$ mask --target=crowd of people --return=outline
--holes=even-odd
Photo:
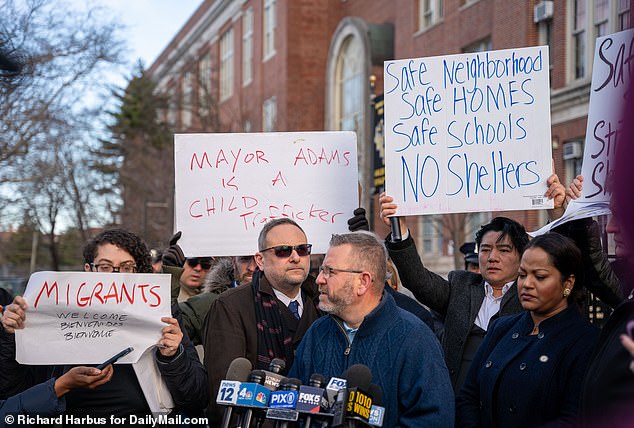
[[[164,324],[158,344],[145,352],[137,363],[98,368],[83,366],[22,366],[15,361],[15,331],[28,323],[29,303],[21,296],[13,298],[3,291],[2,332],[0,336],[0,403],[2,414],[67,414],[106,418],[163,413],[193,417],[205,416],[209,426],[220,426],[225,408],[216,404],[219,386],[234,360],[245,357],[255,370],[269,370],[273,361],[282,361],[289,375],[307,384],[314,373],[335,378],[357,363],[371,369],[372,381],[383,391],[384,427],[602,426],[608,419],[611,426],[629,426],[634,418],[634,314],[633,285],[627,278],[633,255],[621,227],[623,215],[615,203],[607,231],[614,235],[617,260],[609,263],[600,245],[596,223],[590,219],[576,220],[531,240],[522,224],[505,217],[495,217],[476,232],[474,246],[465,247],[465,268],[477,261],[477,268],[451,271],[446,279],[425,267],[404,218],[399,219],[400,230],[383,240],[371,232],[363,211],[354,211],[349,233],[334,235],[316,276],[311,275],[311,243],[301,226],[289,218],[272,219],[260,230],[256,254],[225,257],[186,257],[178,245],[179,233],[172,238],[157,270],[156,257],[136,234],[118,228],[104,231],[84,244],[84,271],[134,273],[167,272],[172,275],[172,316],[160,319]],[[591,324],[581,311],[586,290],[595,294],[616,309],[601,332]],[[560,213],[566,201],[581,194],[583,177],[576,177],[567,190],[553,174],[546,195],[555,201],[554,214]],[[388,224],[397,207],[392,197],[382,193],[380,217]],[[418,302],[393,289],[389,280],[395,274]],[[441,334],[434,326],[442,321]]]

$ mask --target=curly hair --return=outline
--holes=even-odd
[[[150,250],[143,240],[135,234],[126,230],[118,228],[106,230],[87,241],[83,249],[84,262],[89,264],[93,262],[97,254],[98,247],[104,244],[110,243],[128,252],[133,258],[137,266],[137,272],[142,273],[152,273],[151,256]]]

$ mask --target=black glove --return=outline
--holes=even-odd
[[[364,208],[360,207],[353,211],[354,216],[348,220],[348,227],[351,232],[362,230],[369,231],[369,223],[366,217],[366,212]]]
[[[184,264],[186,259],[182,250],[177,244],[177,243],[183,233],[179,231],[171,238],[169,242],[169,246],[164,252],[162,258],[163,264],[169,266],[182,267]]]

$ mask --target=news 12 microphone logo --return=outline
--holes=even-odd
[[[349,397],[347,403],[346,413],[351,414],[357,416],[361,418],[367,422],[369,420],[372,403],[372,398],[368,395],[362,392],[357,389],[349,390]]]
[[[271,393],[269,403],[269,407],[274,408],[289,408],[294,409],[297,403],[298,395],[298,391],[276,391]]]
[[[240,389],[241,383],[237,381],[223,380],[220,385],[220,386],[216,400],[217,404],[225,404],[229,405],[232,404],[236,404],[238,397],[238,393]]]

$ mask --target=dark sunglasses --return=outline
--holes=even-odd
[[[195,257],[193,258],[187,258],[187,263],[190,267],[194,268],[200,264],[201,268],[204,270],[209,270],[211,267],[212,263],[212,259],[207,257],[203,258],[199,258]]]
[[[296,246],[286,245],[281,245],[268,248],[259,251],[262,252],[270,250],[274,250],[274,252],[277,257],[284,258],[290,257],[294,249],[297,252],[298,256],[302,257],[310,255],[311,253],[312,244],[301,244]]]

